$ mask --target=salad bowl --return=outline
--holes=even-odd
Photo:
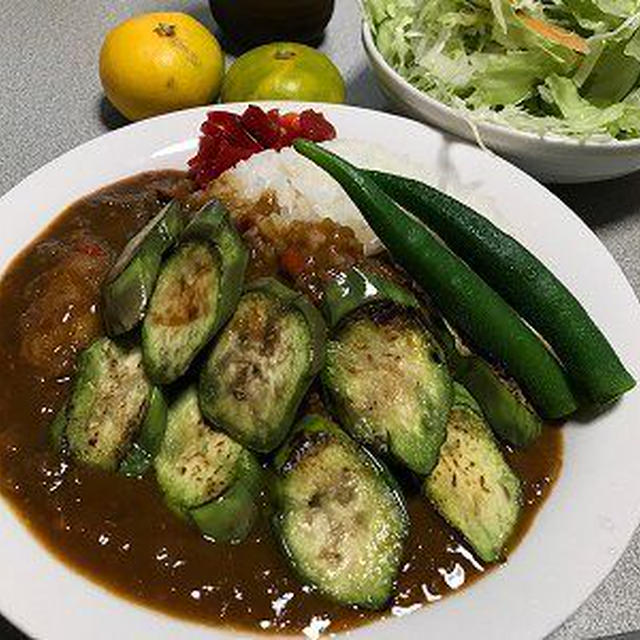
[[[488,149],[496,152],[543,182],[556,183],[568,183],[589,182],[610,179],[628,174],[640,169],[640,139],[600,141],[581,140],[552,134],[539,135],[498,124],[476,121],[472,122],[458,111],[440,102],[415,87],[402,77],[384,58],[377,47],[369,25],[363,21],[362,38],[365,50],[380,88],[395,108],[405,115],[434,125],[447,132],[478,143]]]

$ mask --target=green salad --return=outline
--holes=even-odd
[[[471,122],[491,122],[539,134],[556,134],[578,138],[627,139],[640,137],[640,0],[364,0],[365,11],[378,48],[386,60],[413,85],[430,96],[456,109]]]

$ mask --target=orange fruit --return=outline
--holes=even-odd
[[[187,14],[175,12],[141,14],[129,19],[112,29],[106,36],[101,49],[99,67],[100,77],[106,96],[119,111],[130,120],[137,120],[172,111],[212,103],[219,94],[224,72],[224,57],[216,38],[199,22]]]

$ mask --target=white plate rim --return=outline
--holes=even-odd
[[[630,427],[640,414],[640,395],[636,390],[592,425],[568,424],[566,430],[567,463],[556,488],[533,527],[508,564],[470,588],[422,612],[358,629],[350,634],[355,637],[386,637],[400,633],[415,639],[426,626],[455,639],[474,636],[485,638],[541,638],[569,616],[612,568],[640,519],[640,488],[624,461],[638,441]],[[346,106],[274,103],[287,109],[314,108],[322,111],[343,130],[366,132],[399,152],[421,157],[418,147],[443,149],[452,172],[480,189],[520,199],[513,232],[531,239],[531,248],[541,251],[605,330],[635,376],[639,376],[640,339],[633,330],[640,319],[640,304],[618,266],[593,233],[561,201],[523,172],[504,161],[421,124],[398,116]],[[0,547],[0,562],[5,576],[0,581],[0,612],[33,637],[74,638],[90,632],[97,638],[175,637],[196,638],[228,637],[229,633],[174,619],[111,596],[101,587],[68,569],[35,541],[4,501],[0,501],[0,529],[5,539]],[[92,189],[149,165],[163,169],[194,147],[197,128],[210,106],[154,118],[101,136],[57,158],[25,179],[0,199],[0,215],[9,216],[20,210],[42,211],[42,192],[50,196],[49,220],[61,210],[60,203],[69,203],[84,193],[82,185],[93,184]],[[15,252],[11,247],[11,237],[22,246],[33,236],[34,222],[24,215],[11,220],[5,248],[0,249],[0,271]],[[523,577],[519,568],[530,562],[543,539],[550,568]],[[533,207],[539,207],[540,223],[554,227],[552,237],[532,230],[532,221],[523,217]],[[567,495],[566,479],[569,474],[579,482]],[[572,499],[585,490],[590,499],[576,504]],[[559,527],[563,514],[573,538]],[[244,104],[217,107],[240,111]],[[573,255],[565,252],[565,242],[573,243]],[[571,454],[572,446],[581,452],[579,460]],[[586,529],[576,530],[574,523],[586,524]],[[604,305],[601,288],[610,296]],[[115,151],[128,152],[114,159]]]

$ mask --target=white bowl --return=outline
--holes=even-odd
[[[613,178],[628,174],[640,168],[640,140],[601,142],[581,141],[554,135],[541,136],[491,123],[479,123],[477,127],[482,141],[485,145],[544,182],[568,183],[573,182],[588,182]],[[413,86],[389,65],[378,50],[368,24],[363,22],[362,36],[365,49],[380,87],[389,100],[403,113],[417,119],[433,124],[446,131],[472,141],[477,139],[468,122],[453,109],[432,98]]]

